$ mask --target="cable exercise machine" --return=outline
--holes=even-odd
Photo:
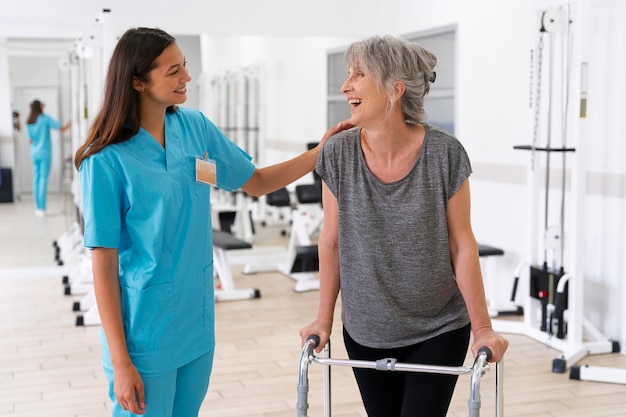
[[[565,5],[558,8],[540,10],[536,52],[534,123],[533,141],[531,145],[514,146],[514,149],[529,151],[532,157],[529,171],[530,197],[531,262],[519,264],[515,278],[522,291],[526,291],[523,322],[493,320],[497,332],[525,334],[563,353],[552,362],[552,372],[563,373],[586,355],[619,352],[619,343],[608,340],[583,314],[583,287],[582,246],[579,240],[579,213],[583,208],[585,190],[581,186],[580,150],[571,146],[568,141],[576,142],[585,115],[584,98],[586,87],[586,63],[574,65],[574,55],[579,59],[580,49],[574,47],[574,5]],[[551,180],[553,156],[560,160],[560,184],[553,184]],[[541,184],[543,178],[543,240],[540,249]],[[571,107],[580,98],[581,107],[578,117],[572,115]],[[559,196],[560,203],[557,211],[550,206],[550,201]],[[568,192],[568,162],[572,162]],[[526,270],[529,276],[527,281],[519,278]],[[566,208],[573,212],[566,223]],[[572,264],[566,269],[566,255]],[[545,145],[539,145],[540,139],[545,141]],[[578,7],[578,17],[582,13]]]
[[[256,165],[261,166],[265,164],[264,143],[262,134],[263,128],[263,109],[262,102],[264,95],[264,71],[262,65],[257,64],[230,71],[213,76],[208,82],[201,82],[202,93],[209,96],[206,106],[206,111],[218,128],[222,131],[237,145],[251,156]],[[250,206],[253,219],[263,222],[267,205],[265,197],[256,198]]]

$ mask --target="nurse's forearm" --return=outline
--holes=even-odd
[[[256,169],[250,180],[241,188],[250,195],[257,197],[277,190],[290,184],[313,170],[320,150],[317,147],[290,160],[263,168]]]
[[[349,120],[345,120],[331,127],[323,136],[318,146],[290,160],[270,166],[262,168],[256,170],[253,175],[242,188],[242,190],[253,196],[257,197],[275,191],[288,185],[310,172],[314,169],[321,148],[324,142],[334,134],[353,127]]]
[[[115,367],[119,365],[125,366],[131,363],[127,348],[121,309],[121,299],[119,283],[118,255],[116,249],[94,248],[92,252],[94,287],[97,305],[100,318],[107,340],[113,366]]]

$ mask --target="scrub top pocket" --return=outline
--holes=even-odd
[[[126,332],[128,348],[130,353],[143,353],[163,350],[176,344],[178,339],[175,309],[176,303],[173,299],[173,284],[162,284],[140,289],[126,287],[122,288],[122,309],[125,323],[127,323]]]

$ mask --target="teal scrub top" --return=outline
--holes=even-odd
[[[51,137],[50,133],[51,129],[59,130],[61,127],[61,123],[47,114],[43,113],[36,118],[35,123],[27,124],[28,137],[32,140],[31,147],[31,158],[36,159],[51,159]]]
[[[212,232],[210,206],[210,186],[195,180],[196,157],[206,157],[215,162],[218,187],[228,191],[237,190],[249,180],[255,169],[250,156],[232,142],[200,112],[180,107],[177,112],[165,114],[165,149],[144,128],[127,141],[109,146],[84,160],[79,171],[83,203],[84,229],[84,245],[89,248],[98,247],[117,248],[119,253],[119,273],[123,319],[129,353],[134,364],[142,375],[156,376],[170,372],[214,349],[214,289]],[[112,369],[108,347],[103,331],[103,366]]]

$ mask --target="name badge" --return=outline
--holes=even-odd
[[[216,186],[216,165],[214,161],[209,159],[204,158],[196,157],[196,181],[202,183]]]

